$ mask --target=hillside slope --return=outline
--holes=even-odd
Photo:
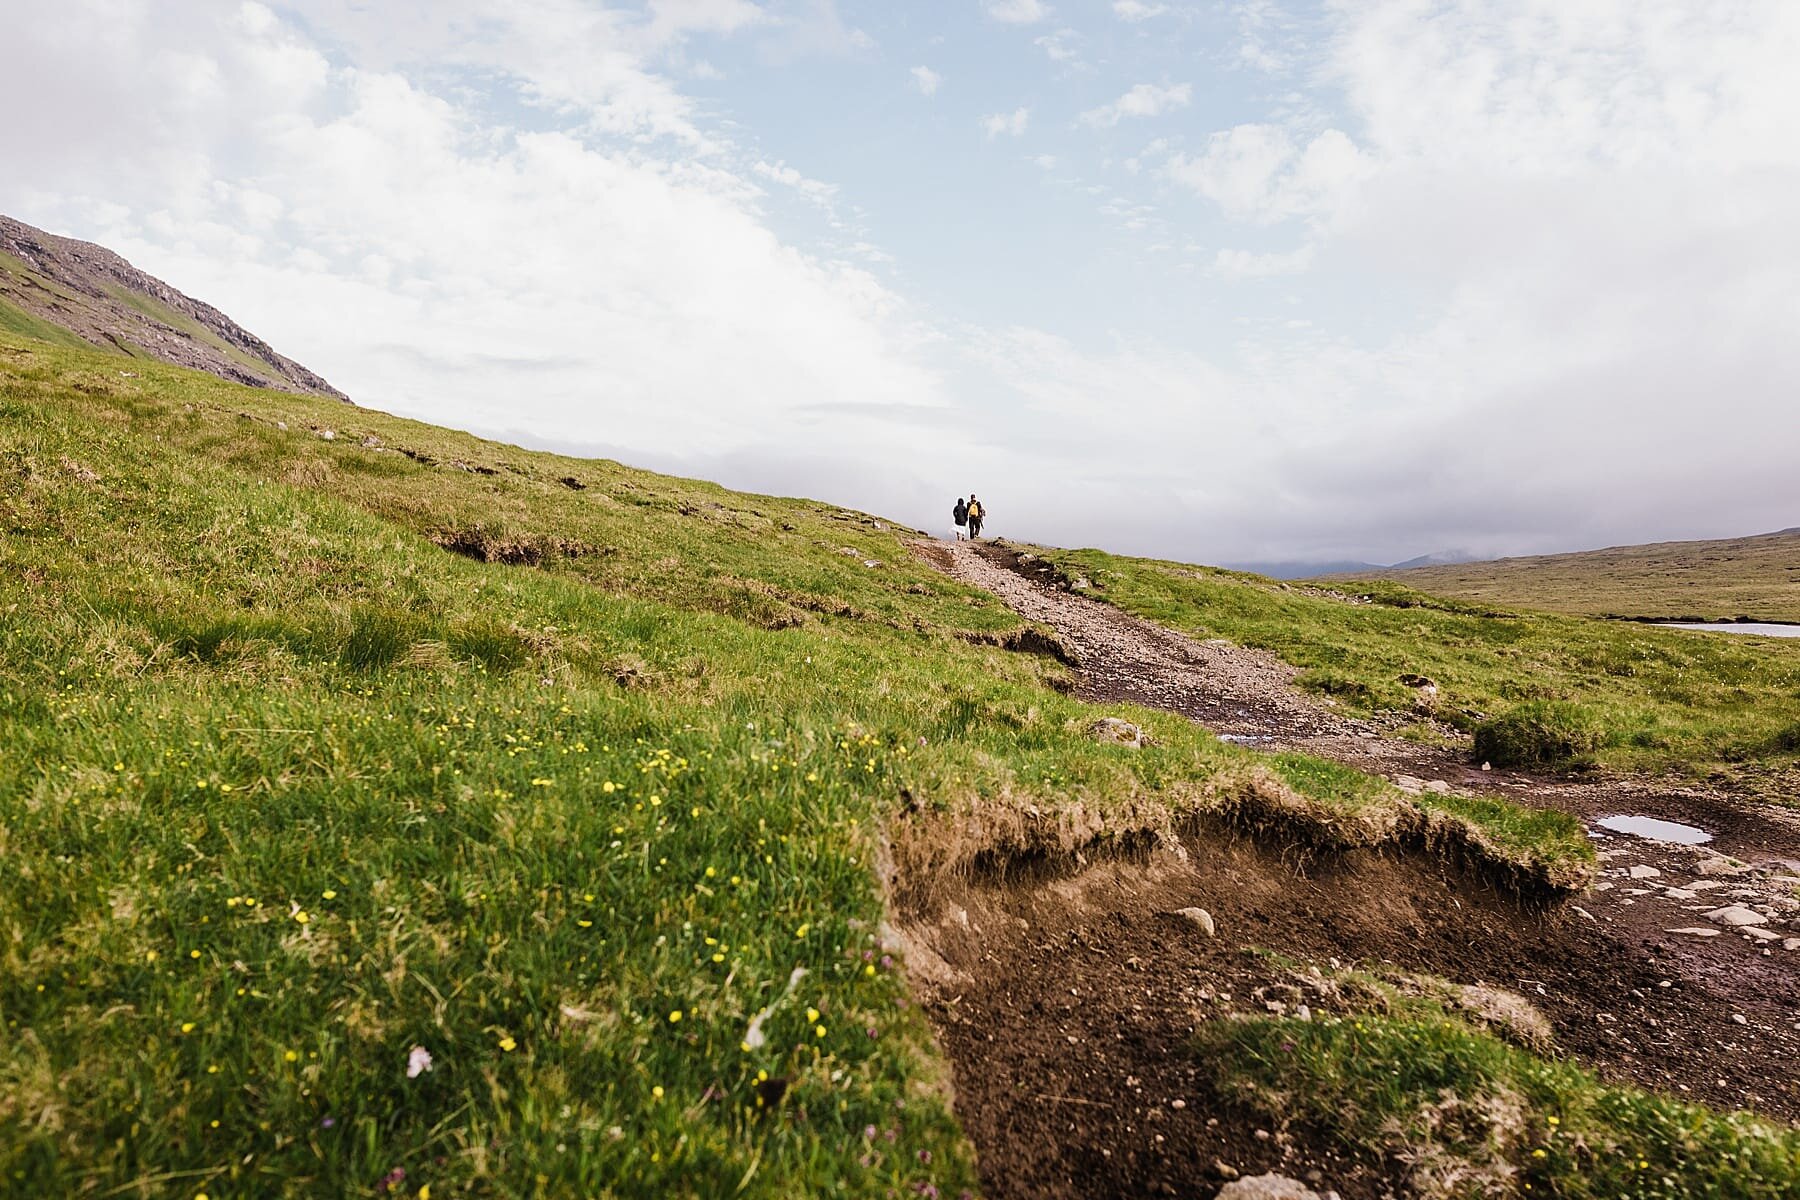
[[[103,247],[53,235],[0,214],[0,330],[65,346],[90,345],[200,370],[249,386],[348,399],[317,374],[281,355],[212,306],[186,296]]]
[[[1724,620],[1800,621],[1800,528],[1775,533],[1738,538],[1625,546],[1582,552],[1413,568],[1363,571],[1327,576],[1336,579],[1390,578],[1429,592],[1471,600],[1598,616]]]
[[[1294,853],[1309,863],[1409,861],[1421,913],[1462,911],[1452,864],[1549,865],[1552,878],[1586,878],[1595,860],[1579,823],[1563,814],[1419,795],[1302,755],[1260,756],[1171,713],[1078,701],[1053,639],[915,556],[915,534],[863,513],[514,448],[314,397],[255,390],[156,363],[122,375],[113,356],[0,335],[0,978],[0,1177],[17,1194],[638,1196],[957,1195],[977,1181],[938,1047],[908,979],[946,970],[903,930],[967,880],[1013,881],[1079,854],[1123,860],[1152,846],[1231,854],[1251,830],[1268,831],[1275,892]],[[1683,1186],[1774,1154],[1773,1188],[1791,1187],[1797,1138],[1784,1127],[1650,1098],[1627,1071],[1626,1086],[1568,1072],[1532,1089],[1533,1103],[1578,1125],[1579,1145],[1622,1147]],[[1248,1169],[1285,1166],[1288,1144],[1258,1139],[1223,1106]],[[1511,1141],[1546,1194],[1592,1167],[1591,1154],[1540,1162]],[[1139,745],[1094,737],[1102,714],[1129,719],[1150,735]],[[1704,1148],[1654,1140],[1665,1111]],[[1399,1186],[1388,1159],[1368,1158],[1370,1187]],[[1254,1071],[1256,1058],[1223,1053],[1207,1069]]]

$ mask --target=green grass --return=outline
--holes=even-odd
[[[1459,992],[1453,985],[1399,987],[1371,976],[1349,971],[1332,982],[1341,993],[1364,1001],[1343,1013],[1300,1018],[1223,1019],[1202,1025],[1193,1050],[1223,1090],[1276,1120],[1307,1124],[1360,1151],[1401,1164],[1413,1194],[1423,1197],[1524,1197],[1757,1200],[1794,1196],[1800,1185],[1800,1133],[1741,1111],[1727,1114],[1601,1081],[1576,1064],[1529,1053],[1514,1029],[1492,1027],[1443,999]]]
[[[1800,640],[1731,638],[1544,613],[1500,610],[1487,605],[1434,597],[1393,582],[1322,586],[1283,583],[1237,572],[1110,555],[1096,550],[1041,551],[1067,574],[1087,576],[1093,594],[1148,619],[1195,634],[1267,649],[1301,670],[1300,684],[1354,712],[1417,712],[1421,694],[1403,678],[1421,675],[1437,684],[1436,717],[1471,733],[1494,718],[1579,710],[1575,741],[1518,760],[1552,763],[1588,757],[1619,768],[1705,772],[1746,762],[1791,773],[1797,761],[1788,736],[1800,721]]]
[[[150,296],[136,292],[122,286],[114,286],[107,289],[113,299],[153,321],[182,333],[216,350],[238,366],[257,378],[274,378],[276,373],[271,365],[226,340],[199,321]]]
[[[0,1097],[0,1190],[25,1195],[375,1196],[397,1169],[438,1196],[884,1195],[930,1185],[951,1196],[973,1181],[969,1154],[943,1099],[940,1062],[879,932],[887,911],[878,862],[915,890],[985,851],[1062,848],[1262,803],[1379,842],[1418,810],[1389,787],[1324,764],[1265,762],[1170,714],[1089,707],[1050,687],[1064,667],[978,641],[1020,628],[1010,611],[915,562],[900,530],[862,514],[504,446],[326,400],[260,391],[152,363],[123,378],[114,358],[0,337]],[[1520,853],[1579,879],[1592,857],[1565,819]],[[1116,711],[1156,733],[1143,751],[1097,743],[1084,733],[1099,711]],[[1471,837],[1497,843],[1509,814],[1476,814]],[[412,1047],[428,1049],[434,1069],[406,1077]]]

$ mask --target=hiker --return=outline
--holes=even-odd
[[[969,508],[965,500],[959,497],[953,509],[954,526],[953,531],[953,540],[960,541],[963,536],[962,529],[968,523],[969,515]]]
[[[980,535],[982,524],[985,517],[985,509],[971,492],[966,511],[966,517],[968,529],[968,536],[971,541],[977,539]]]

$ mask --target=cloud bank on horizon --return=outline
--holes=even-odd
[[[915,7],[837,0],[438,0],[155,3],[151,0],[5,1],[10,48],[0,104],[32,118],[0,124],[0,212],[104,244],[224,311],[369,405],[489,434],[849,504],[939,528],[955,495],[981,491],[1002,534],[1199,560],[1397,558],[1449,545],[1492,555],[1794,526],[1793,397],[1800,394],[1800,72],[1800,7],[1783,0],[1376,0],[1320,3],[980,0]]]

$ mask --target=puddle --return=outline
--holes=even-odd
[[[1688,630],[1719,632],[1735,634],[1793,638],[1800,637],[1800,625],[1745,622],[1731,623],[1656,622],[1664,627]]]
[[[1705,844],[1713,840],[1713,835],[1699,828],[1680,823],[1635,815],[1615,815],[1599,819],[1596,824],[1608,830],[1656,841],[1689,845]]]

